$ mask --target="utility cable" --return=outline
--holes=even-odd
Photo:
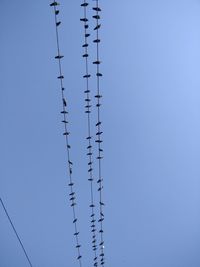
[[[30,266],[33,267],[33,266],[30,259],[24,246],[20,237],[19,236],[19,235],[14,225],[14,224],[11,219],[5,206],[5,204],[4,204],[2,199],[0,197],[0,201],[6,215],[9,221],[16,236],[25,255],[26,258]]]

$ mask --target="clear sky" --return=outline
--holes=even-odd
[[[103,174],[106,209],[105,214],[105,249],[106,267],[200,267],[200,261],[200,108],[200,0],[151,0],[103,1],[99,3],[102,8],[101,52],[103,78],[102,82],[103,106],[102,110],[104,149]],[[1,0],[0,33],[1,38],[0,51],[0,119],[1,123],[0,144],[0,194],[25,245],[34,267],[66,267],[77,266],[73,235],[72,214],[68,198],[68,178],[66,170],[66,155],[64,145],[60,94],[57,63],[54,59],[56,52],[55,30],[53,12],[47,0],[41,1],[22,0],[14,1]],[[60,29],[61,39],[61,50],[65,56],[64,65],[65,85],[69,102],[71,142],[78,201],[80,237],[82,245],[83,267],[92,265],[92,254],[90,249],[89,216],[89,185],[87,180],[86,137],[86,118],[84,112],[84,95],[85,85],[82,76],[84,72],[84,62],[82,58],[83,28],[79,20],[82,15],[81,1],[62,0],[60,17],[63,23]],[[0,206],[0,267],[24,267],[29,266],[3,211]]]

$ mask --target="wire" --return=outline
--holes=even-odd
[[[5,206],[2,199],[0,197],[0,201],[7,217],[9,221],[16,236],[25,255],[26,258],[30,266],[33,267],[33,266],[28,255],[24,246],[20,237],[19,238],[19,234],[18,234],[16,229],[11,219]]]
[[[92,63],[96,65],[96,74],[97,78],[96,79],[97,93],[95,96],[97,100],[97,105],[96,103],[97,111],[97,124],[96,122],[97,132],[96,131],[97,140],[95,141],[97,144],[98,150],[98,154],[97,158],[98,162],[98,179],[97,183],[99,184],[98,192],[99,190],[99,209],[100,219],[98,220],[100,224],[100,231],[99,229],[100,237],[100,255],[99,255],[101,258],[100,263],[103,267],[105,263],[104,254],[104,235],[103,224],[104,218],[103,207],[104,205],[102,193],[103,189],[102,168],[102,158],[103,160],[102,154],[103,150],[101,146],[102,142],[103,142],[101,138],[103,132],[101,130],[101,126],[102,124],[100,116],[100,109],[101,105],[100,100],[103,97],[100,93],[100,77],[102,77],[102,75],[100,72],[100,64],[101,62],[99,56],[99,44],[101,40],[99,38],[99,29],[101,28],[101,24],[99,23],[100,17],[99,12],[101,12],[101,8],[99,6],[99,2],[100,1],[96,0],[96,6],[92,8],[95,12],[95,16],[94,14],[93,17],[96,21],[96,25],[94,29],[95,32],[96,30],[96,38],[93,43],[96,43],[96,60]]]
[[[69,144],[69,138],[70,132],[69,134],[67,124],[68,124],[67,115],[68,114],[67,107],[67,102],[64,93],[65,88],[64,87],[63,82],[64,76],[63,76],[61,60],[63,57],[60,52],[59,35],[58,31],[58,27],[61,23],[57,18],[59,11],[56,6],[60,5],[55,1],[49,5],[54,7],[54,11],[55,17],[56,35],[57,51],[58,55],[54,58],[58,59],[59,71],[59,76],[57,77],[60,81],[62,104],[63,109],[61,112],[63,115],[64,131],[65,131],[63,134],[65,137],[67,153],[68,163],[67,161],[69,175],[69,179],[70,195],[69,193],[73,215],[73,222],[75,231],[74,236],[75,236],[77,252],[78,252],[77,259],[79,262],[80,267],[82,266],[82,262],[81,259],[82,257],[80,253],[80,248],[81,246],[79,242],[79,234],[77,224],[78,219],[77,219],[75,207],[76,203],[75,202],[76,197],[75,196],[74,186],[74,182],[72,178],[72,172],[73,172],[72,168],[73,164],[71,160],[71,158],[70,151],[71,147]]]
[[[85,58],[85,74],[83,77],[86,81],[86,89],[84,92],[86,96],[85,100],[86,102],[86,107],[85,105],[86,110],[85,112],[87,115],[87,138],[88,142],[87,147],[88,153],[87,151],[88,161],[88,171],[89,177],[88,181],[90,182],[90,201],[91,215],[91,219],[90,224],[91,222],[92,242],[92,249],[94,252],[94,259],[93,257],[94,264],[93,264],[95,267],[98,266],[98,261],[97,254],[96,249],[97,251],[96,238],[96,228],[95,209],[93,187],[94,178],[93,171],[92,143],[91,128],[91,99],[89,85],[89,80],[91,76],[89,73],[88,60],[89,55],[88,52],[88,48],[89,44],[88,42],[88,38],[90,35],[88,32],[89,25],[87,15],[87,8],[89,4],[84,0],[84,2],[80,5],[83,7],[84,11],[84,17],[80,19],[84,24],[84,42],[83,46],[84,50],[83,58]]]

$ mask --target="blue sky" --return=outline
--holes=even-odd
[[[172,0],[166,1],[128,0],[124,1],[99,1],[102,8],[101,52],[103,77],[102,84],[103,104],[102,110],[104,138],[104,156],[103,167],[105,208],[105,250],[106,266],[169,267],[200,267],[199,247],[200,243],[200,164],[200,90],[200,2],[196,0]],[[68,199],[68,178],[65,167],[66,158],[60,112],[61,106],[57,63],[54,59],[56,52],[55,30],[53,12],[49,5],[49,1],[33,1],[27,0],[11,1],[1,0],[1,14],[0,85],[0,119],[1,123],[0,154],[1,163],[0,176],[0,195],[4,201],[34,265],[38,267],[77,266],[73,235],[72,214]],[[87,130],[84,109],[84,94],[85,86],[82,77],[84,70],[84,62],[82,58],[83,29],[79,20],[82,15],[81,1],[61,1],[61,22],[61,50],[65,56],[64,63],[65,84],[69,104],[71,141],[77,192],[80,235],[82,245],[83,267],[92,265],[92,254],[90,248],[89,217],[89,185],[87,180],[86,137]],[[0,267],[29,266],[15,237],[2,209],[0,209]]]

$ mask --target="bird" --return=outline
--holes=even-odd
[[[100,18],[100,16],[98,15],[94,15],[93,18],[99,20]]]
[[[59,3],[55,1],[51,3],[50,6],[55,6],[59,5]]]
[[[96,126],[98,126],[103,122],[98,121],[100,122],[96,123]]]
[[[56,78],[60,79],[63,79],[64,77],[65,76],[61,75]]]
[[[103,96],[98,94],[94,96],[97,98],[101,98]]]
[[[55,59],[60,59],[64,57],[63,55],[59,55],[55,56]]]
[[[73,186],[75,184],[71,182],[72,183],[67,184],[70,186]]]
[[[76,223],[77,222],[77,218],[73,220],[73,223]]]
[[[76,237],[79,233],[80,232],[75,232],[74,234]]]
[[[94,29],[94,30],[98,30],[101,26],[101,24],[98,24]]]
[[[104,142],[101,140],[95,140],[95,142],[100,143]]]
[[[102,10],[98,7],[93,7],[93,11],[94,10],[98,12],[100,12]]]
[[[61,23],[61,21],[57,22],[56,21],[56,26],[59,26]]]
[[[63,105],[66,106],[67,106],[67,103],[65,99],[63,97]]]
[[[79,260],[82,256],[80,255],[76,258]]]
[[[100,43],[100,39],[96,39],[92,41],[95,43]]]
[[[88,44],[86,43],[81,46],[83,47],[88,47]]]
[[[102,74],[98,72],[96,75],[99,77],[100,77],[104,76]]]
[[[86,18],[81,18],[80,21],[87,22],[89,20]]]
[[[85,7],[89,5],[89,4],[85,2],[86,3],[81,4],[82,7]]]
[[[58,15],[59,14],[59,10],[56,10],[55,13],[55,15]]]
[[[84,78],[90,78],[92,76],[89,74],[87,74],[82,77]]]
[[[96,64],[98,65],[102,62],[98,60],[96,60],[98,61],[94,61],[93,64]]]

